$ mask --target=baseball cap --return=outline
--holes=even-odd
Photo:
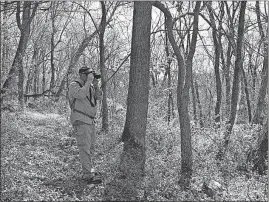
[[[81,67],[79,70],[79,73],[86,74],[88,74],[94,71],[90,68],[83,66],[85,67]]]

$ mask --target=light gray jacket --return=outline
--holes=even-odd
[[[93,122],[97,112],[97,100],[102,100],[102,92],[100,88],[95,89],[93,85],[89,86],[84,86],[84,82],[80,79],[77,79],[70,83],[68,95],[71,108],[71,113],[70,120],[72,125],[77,121],[82,122],[88,124],[92,124],[95,122]]]

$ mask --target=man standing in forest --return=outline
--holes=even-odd
[[[97,74],[91,68],[85,67],[81,67],[79,70],[79,77],[72,82],[69,87],[69,100],[71,109],[71,113],[70,120],[75,132],[81,165],[82,165],[83,179],[92,184],[97,184],[102,182],[100,174],[95,172],[93,168],[93,163],[92,161],[95,143],[95,118],[97,111],[97,100],[102,100],[102,92],[98,85],[98,80],[101,76]]]

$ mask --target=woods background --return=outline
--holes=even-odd
[[[225,1],[215,2],[194,2],[172,1],[167,2],[79,1],[1,1],[1,46],[0,50],[1,72],[1,154],[2,189],[4,199],[23,200],[27,199],[38,200],[101,200],[105,199],[122,200],[266,200],[268,183],[265,175],[267,171],[268,133],[268,2]],[[100,104],[97,121],[99,127],[97,153],[99,154],[97,167],[108,174],[103,187],[89,188],[72,180],[76,177],[79,166],[73,167],[78,158],[71,127],[68,120],[70,112],[67,96],[68,86],[82,65],[90,67],[101,73],[101,85],[103,92],[103,100]],[[41,175],[40,171],[48,166],[35,166],[45,161],[53,166]],[[53,155],[66,166],[56,165],[53,160],[47,159],[47,155]],[[42,152],[29,155],[28,151],[35,151],[38,147]],[[39,154],[32,165],[30,156]],[[65,156],[57,150],[63,150],[70,155]],[[40,128],[40,132],[36,133],[33,128]],[[20,174],[27,167],[28,173]],[[42,143],[42,136],[48,140]],[[16,159],[24,153],[23,159]],[[55,188],[60,186],[62,191]]]

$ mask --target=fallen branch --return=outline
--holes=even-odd
[[[38,97],[45,96],[49,97],[56,94],[54,92],[50,90],[47,90],[42,93],[38,94],[24,94],[24,97],[28,98],[31,97],[37,98]],[[48,95],[45,93],[49,93],[50,91],[52,94],[52,95]]]

